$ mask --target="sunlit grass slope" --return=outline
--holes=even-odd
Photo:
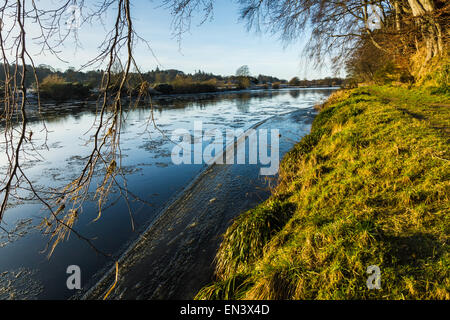
[[[450,283],[449,234],[450,210],[449,205],[450,183],[450,94],[431,94],[432,90],[396,88],[387,86],[362,88],[334,93],[314,121],[310,134],[302,139],[284,158],[280,170],[280,183],[269,199],[257,207],[238,216],[226,232],[216,258],[216,281],[199,292],[196,299],[450,299]],[[367,289],[367,267],[371,265],[378,265],[381,271],[381,290]]]

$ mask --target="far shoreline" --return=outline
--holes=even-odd
[[[199,98],[207,98],[211,96],[215,96],[227,94],[254,93],[252,92],[274,92],[296,90],[337,90],[343,88],[340,86],[321,86],[307,87],[299,86],[295,87],[288,87],[275,89],[255,88],[243,89],[221,90],[209,92],[187,93],[159,94],[150,94],[151,102],[162,101],[168,101],[173,100],[184,101]],[[54,106],[65,105],[73,103],[94,103],[102,97],[99,91],[98,94],[92,93],[88,97],[82,98],[72,98],[65,100],[61,100],[61,101],[49,98],[39,98],[41,106]],[[33,93],[29,93],[27,100],[31,102],[31,106],[37,106],[38,102],[37,95]],[[137,97],[136,95],[123,96],[122,101],[126,102],[135,101]],[[143,100],[148,97],[142,98],[140,99]]]

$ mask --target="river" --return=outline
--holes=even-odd
[[[95,202],[87,201],[74,227],[82,236],[94,239],[92,243],[102,251],[113,254],[109,259],[99,255],[83,240],[72,234],[68,240],[59,244],[49,260],[44,250],[49,239],[35,228],[48,214],[36,201],[14,201],[6,212],[1,226],[10,230],[19,225],[20,236],[10,239],[0,230],[0,299],[66,299],[77,293],[66,287],[67,274],[66,270],[69,265],[78,265],[81,270],[83,293],[94,285],[106,274],[112,263],[120,257],[134,257],[123,269],[124,284],[114,298],[190,298],[200,286],[208,282],[212,271],[211,260],[219,242],[219,235],[225,230],[231,219],[241,212],[258,204],[269,196],[269,186],[275,179],[259,175],[260,165],[240,165],[174,164],[170,155],[175,143],[167,139],[177,129],[194,130],[194,122],[201,121],[203,130],[217,129],[224,132],[228,129],[264,128],[268,130],[276,129],[280,131],[280,157],[308,132],[315,113],[313,106],[328,97],[334,88],[251,91],[211,95],[181,99],[160,99],[154,103],[154,114],[158,129],[147,127],[150,109],[147,105],[127,111],[127,120],[121,135],[122,166],[126,169],[128,190],[146,202],[132,201],[132,208],[135,231],[131,228],[130,216],[125,201],[116,194],[112,195],[110,205],[94,223],[97,213]],[[25,160],[23,165],[27,174],[36,185],[59,187],[71,180],[83,164],[83,159],[90,151],[86,144],[95,115],[95,109],[92,105],[80,103],[68,103],[61,105],[47,105],[44,114],[48,133],[42,132],[42,123],[36,118],[30,124],[34,141],[42,158]],[[153,268],[148,277],[153,280],[135,279],[131,276],[144,268]],[[6,156],[3,150],[0,154],[0,170],[6,169]],[[87,297],[101,298],[103,288]],[[190,281],[183,281],[189,273],[193,274]],[[103,286],[111,283],[105,275]],[[140,248],[140,255],[136,254],[136,248]],[[135,289],[130,294],[130,285]],[[173,278],[167,274],[177,274]]]

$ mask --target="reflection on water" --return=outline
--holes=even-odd
[[[290,90],[289,92],[292,98],[296,99],[299,98],[300,94],[300,91],[296,90]]]
[[[236,98],[236,104],[237,110],[238,110],[243,113],[245,113],[249,112],[250,106],[251,93],[243,93]]]
[[[154,115],[159,129],[146,126],[151,112],[149,106],[141,106],[128,112],[121,136],[122,150],[122,163],[127,173],[127,184],[131,192],[146,202],[132,201],[133,217],[137,231],[133,232],[126,203],[117,193],[112,195],[109,208],[104,211],[100,220],[93,222],[97,215],[95,202],[86,202],[75,227],[83,236],[92,238],[95,246],[116,256],[148,226],[175,195],[185,187],[205,166],[201,165],[173,165],[170,156],[174,144],[165,138],[174,130],[181,128],[192,130],[194,121],[203,121],[203,130],[216,129],[224,131],[230,128],[248,128],[256,123],[275,115],[310,107],[330,94],[332,89],[296,89],[290,90],[242,92],[179,97],[175,99],[159,99],[154,104]],[[11,231],[19,226],[20,236],[10,241],[5,241],[5,234],[0,233],[0,275],[27,275],[33,285],[29,298],[65,299],[74,293],[66,288],[66,268],[72,264],[80,266],[82,273],[82,286],[110,260],[96,254],[89,245],[72,234],[68,241],[60,243],[49,260],[43,251],[49,238],[30,227],[36,226],[47,214],[38,203],[30,201],[15,201],[5,214],[2,226]],[[92,125],[95,119],[95,105],[68,103],[56,106],[50,105],[44,106],[43,114],[48,131],[47,137],[37,114],[32,119],[29,129],[33,131],[33,140],[42,158],[36,159],[27,159],[24,163],[25,172],[36,185],[48,187],[61,187],[76,176],[90,151],[90,145],[86,143],[92,133]],[[3,172],[7,162],[5,152],[0,149],[0,167]],[[14,288],[8,287],[8,291],[2,292],[0,287],[0,297],[14,297]],[[22,291],[17,285],[17,293]],[[20,273],[21,270],[33,270]],[[27,296],[22,292],[20,296]]]

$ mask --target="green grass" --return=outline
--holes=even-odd
[[[450,167],[450,94],[433,94],[431,89],[412,89],[384,86],[376,86],[338,92],[331,96],[313,123],[311,133],[302,139],[284,158],[280,167],[280,182],[269,199],[257,207],[238,216],[227,231],[216,257],[216,281],[201,290],[196,299],[450,299],[449,219]],[[366,285],[367,269],[371,265],[378,265],[381,271],[381,290],[369,290]]]

